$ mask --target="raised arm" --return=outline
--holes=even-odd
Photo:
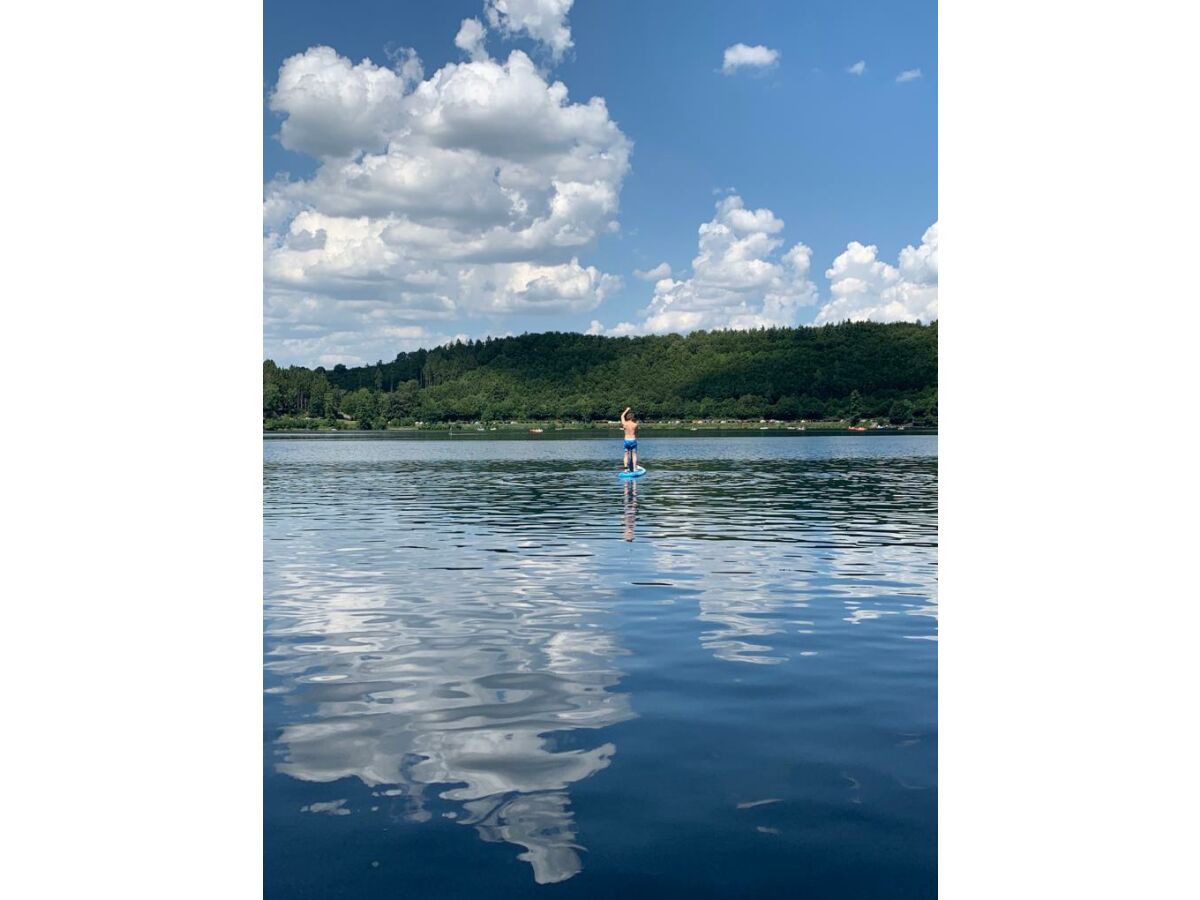
[[[623,426],[624,422],[625,424],[627,414],[630,412],[631,407],[626,407],[624,411],[621,413],[620,420]]]

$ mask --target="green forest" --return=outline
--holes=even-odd
[[[269,430],[328,427],[371,429],[464,422],[590,422],[614,420],[629,405],[641,421],[733,419],[742,420],[885,420],[895,424],[935,425],[937,416],[937,324],[849,322],[835,325],[627,337],[613,337],[553,332],[463,342],[398,354],[394,360],[361,367],[280,367],[268,359],[263,366],[263,426]]]

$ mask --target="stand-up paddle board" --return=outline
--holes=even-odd
[[[638,466],[635,470],[631,471],[624,470],[617,473],[617,477],[623,479],[632,479],[640,477],[646,474],[646,470],[644,467]]]

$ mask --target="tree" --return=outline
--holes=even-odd
[[[375,397],[370,390],[364,387],[345,396],[342,401],[341,411],[355,420],[361,422],[368,421],[374,418],[376,414],[376,408]]]
[[[897,400],[891,406],[889,413],[889,419],[892,424],[907,424],[913,421],[914,406],[909,400]]]
[[[263,388],[263,409],[265,417],[273,416],[278,414],[280,406],[280,391],[278,385],[269,381],[264,383]]]
[[[850,392],[847,408],[847,414],[852,425],[857,425],[862,418],[863,408],[863,403],[861,395],[856,388]]]

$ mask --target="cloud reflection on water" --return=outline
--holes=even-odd
[[[348,587],[332,572],[325,580],[284,572],[273,596],[266,632],[273,641],[266,669],[291,687],[292,701],[307,708],[307,716],[282,727],[277,739],[279,772],[303,781],[330,783],[350,776],[390,797],[402,797],[412,821],[428,820],[426,789],[440,786],[439,798],[461,804],[460,823],[474,826],[484,840],[517,844],[539,883],[562,882],[581,871],[568,788],[608,766],[616,748],[610,741],[585,749],[559,749],[556,738],[565,731],[603,728],[633,717],[627,694],[611,691],[621,677],[612,660],[623,652],[599,624],[600,612],[592,603],[570,601],[547,587],[545,560],[525,559],[510,567],[508,592],[480,591],[466,571],[439,599],[382,586]],[[583,570],[581,558],[554,563],[556,583],[573,580],[569,569]],[[338,679],[314,682],[314,668]]]
[[[853,625],[900,613],[937,619],[936,555],[929,552],[937,537],[936,513],[922,479],[914,479],[912,469],[857,465],[852,470],[835,460],[819,466],[746,465],[744,473],[729,475],[720,493],[672,490],[671,505],[657,515],[652,527],[656,535],[653,570],[688,588],[698,608],[697,619],[711,626],[699,634],[699,643],[721,661],[776,666],[789,658],[772,646],[776,635],[803,635],[838,627],[828,613],[834,603],[842,605],[842,620]],[[815,656],[819,651],[801,650],[796,655]],[[704,502],[689,505],[691,496]]]

